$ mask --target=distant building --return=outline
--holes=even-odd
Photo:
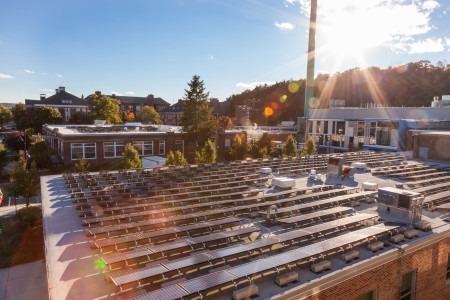
[[[229,101],[220,102],[217,98],[211,98],[209,104],[209,106],[212,110],[213,115],[218,116],[229,116],[230,114],[230,112],[231,106]]]
[[[450,107],[434,108],[436,107],[422,107],[418,108],[406,107],[383,107],[323,109],[313,109],[309,111],[308,135],[313,137],[318,147],[323,152],[342,152],[366,149],[371,150],[398,151],[412,150],[412,145],[411,130],[416,129],[431,129],[450,130]]]
[[[431,104],[431,107],[450,107],[450,95],[443,95],[441,101],[438,96],[434,97],[434,98]]]
[[[27,114],[30,118],[32,115],[34,110],[41,107],[51,107],[58,110],[61,114],[63,122],[68,122],[73,114],[77,112],[88,113],[88,105],[87,101],[80,98],[70,93],[66,92],[65,87],[62,86],[55,90],[55,94],[47,98],[45,94],[40,94],[40,100],[25,99],[25,105],[27,110]]]
[[[163,122],[164,124],[169,125],[173,125],[177,126],[181,125],[181,120],[183,113],[183,108],[184,100],[179,99],[178,102],[164,109],[159,112],[160,116],[160,118]]]
[[[125,111],[127,110],[132,112],[136,114],[138,112],[145,106],[149,106],[154,107],[157,112],[161,111],[169,107],[171,105],[163,99],[158,97],[154,97],[154,95],[150,94],[146,97],[126,96],[120,96],[113,94],[108,97],[120,100],[121,106],[121,110]]]

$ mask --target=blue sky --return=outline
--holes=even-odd
[[[26,99],[38,99],[41,93],[51,95],[58,86],[65,86],[67,91],[78,96],[87,95],[97,90],[110,94],[145,96],[151,93],[172,103],[184,96],[184,90],[194,74],[200,75],[211,97],[217,97],[222,101],[232,95],[261,84],[306,77],[306,59],[310,1],[300,0],[86,0],[69,1],[0,0],[0,102],[22,102]],[[420,60],[428,60],[435,64],[440,60],[450,64],[450,0],[363,0],[318,0],[318,26],[316,40],[316,73],[332,73],[358,67],[376,66],[382,68]]]

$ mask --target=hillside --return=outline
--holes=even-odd
[[[320,99],[318,108],[327,108],[329,99],[341,99],[346,100],[346,106],[353,107],[364,106],[368,103],[374,103],[379,105],[416,107],[423,106],[429,106],[434,96],[439,96],[450,94],[450,64],[439,63],[433,66],[429,61],[421,61],[399,66],[382,69],[372,67],[365,69],[352,69],[331,75],[325,74],[319,74],[315,81],[315,96]],[[262,107],[271,107],[274,112],[272,116],[268,118],[267,123],[273,125],[282,120],[295,120],[299,116],[303,115],[303,108],[305,89],[305,79],[294,81],[283,81],[270,86],[259,86],[252,90],[247,90],[240,94],[230,96],[226,101],[231,101],[233,115],[235,105],[242,105],[246,99],[259,99]]]

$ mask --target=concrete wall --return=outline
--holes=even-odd
[[[413,149],[413,158],[421,158],[421,149],[422,147],[422,151],[428,152],[427,157],[422,157],[426,159],[444,161],[450,161],[450,135],[424,135],[420,134],[414,136]]]

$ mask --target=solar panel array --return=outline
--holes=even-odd
[[[251,277],[266,270],[316,259],[317,255],[327,255],[339,248],[368,242],[372,238],[387,235],[399,228],[382,226],[363,227],[367,220],[376,221],[378,215],[366,214],[355,214],[352,208],[343,206],[370,196],[372,192],[361,192],[356,188],[336,189],[328,185],[323,185],[287,190],[268,190],[270,175],[258,173],[261,168],[271,168],[274,173],[294,176],[306,174],[311,169],[321,170],[326,168],[327,154],[300,158],[280,159],[263,159],[220,164],[197,165],[135,170],[122,170],[118,172],[103,172],[96,174],[65,174],[67,189],[71,194],[74,205],[80,212],[81,223],[86,226],[86,235],[90,238],[93,250],[102,253],[101,258],[108,270],[105,276],[126,296],[126,291],[145,288],[150,294],[144,295],[142,299],[175,299],[228,284],[242,277]],[[349,161],[364,161],[373,166],[389,163],[399,163],[402,159],[397,156],[379,153],[360,152],[351,154],[341,154]],[[265,211],[274,204],[278,209],[274,215],[278,224],[294,225],[286,228],[284,233],[265,235],[260,233],[265,218]],[[165,286],[166,281],[184,277],[188,278],[176,284]],[[226,270],[214,272],[215,268],[230,263],[234,266]],[[339,235],[323,241],[317,241],[327,235]],[[316,250],[303,244],[308,241],[316,246]],[[263,253],[269,256],[263,260],[256,259]],[[211,273],[205,275],[205,269],[211,269]]]

